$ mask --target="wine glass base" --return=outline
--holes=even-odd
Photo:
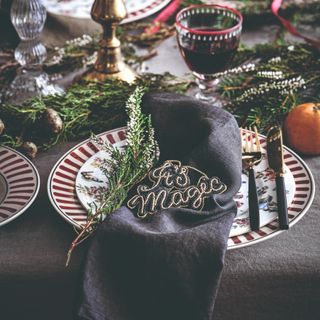
[[[38,96],[59,95],[63,93],[63,89],[56,85],[50,83],[49,77],[45,72],[41,71],[29,71],[23,70],[20,74],[19,73],[9,86],[4,94],[3,99],[5,103],[11,103],[9,104],[19,105],[26,101]]]
[[[204,75],[193,72],[196,78],[196,82],[198,85],[198,90],[195,96],[198,100],[204,101],[213,105],[217,107],[222,107],[223,105],[221,101],[221,98],[217,91],[217,87],[220,81],[221,80],[213,75]]]

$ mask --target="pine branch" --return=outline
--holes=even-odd
[[[97,227],[104,219],[106,215],[110,214],[120,207],[126,198],[129,190],[141,180],[152,167],[157,159],[157,155],[158,149],[156,140],[154,138],[154,130],[151,125],[151,117],[143,114],[141,110],[141,103],[142,97],[147,88],[143,87],[137,87],[128,100],[126,105],[126,109],[129,119],[127,125],[127,144],[126,149],[122,152],[109,143],[94,136],[93,140],[100,149],[108,153],[110,158],[103,161],[100,168],[106,177],[108,183],[108,187],[106,191],[102,196],[101,203],[98,207],[94,204],[91,205],[91,209],[88,214],[88,219],[86,224],[72,243],[68,252],[66,265],[68,265],[73,251],[80,243],[94,232]]]

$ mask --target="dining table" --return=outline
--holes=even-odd
[[[82,140],[60,143],[45,152],[40,152],[33,161],[40,174],[40,190],[36,200],[28,210],[18,218],[0,228],[0,319],[7,320],[25,319],[40,320],[72,320],[77,304],[83,266],[90,239],[79,246],[75,251],[69,266],[65,266],[69,246],[75,235],[75,230],[55,210],[49,200],[47,189],[48,178],[51,170],[60,157]],[[320,184],[320,156],[301,156],[309,167],[313,175],[316,187],[314,201],[304,217],[287,231],[282,232],[271,238],[251,245],[227,251],[219,290],[215,306],[215,320],[285,320],[320,319],[320,194],[318,188]],[[61,45],[65,40],[73,38],[82,34],[96,31],[99,27],[89,20],[65,18],[49,14],[42,37],[47,46]],[[170,37],[160,44],[154,57],[144,62],[143,67],[144,71],[155,73],[169,72],[180,77],[189,72],[180,55],[175,37]],[[280,28],[277,24],[269,26],[265,25],[244,31],[241,41],[249,46],[271,41]],[[66,86],[70,84],[70,76],[59,80],[62,85]]]

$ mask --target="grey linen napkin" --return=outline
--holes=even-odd
[[[211,196],[204,211],[200,212],[185,208],[172,208],[160,211],[144,219],[137,218],[134,212],[128,209],[125,205],[106,218],[97,231],[90,246],[85,263],[77,319],[104,320],[206,320],[213,317],[215,299],[223,266],[228,237],[231,225],[237,210],[233,198],[241,184],[241,150],[239,130],[236,122],[232,115],[225,111],[189,97],[168,93],[146,94],[143,103],[144,112],[151,113],[153,124],[160,147],[161,160],[180,160],[183,165],[190,165],[206,173],[208,177],[217,176],[229,187],[223,194]]]

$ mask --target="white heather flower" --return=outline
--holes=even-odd
[[[251,100],[260,95],[262,95],[266,92],[268,92],[272,90],[274,91],[278,91],[279,93],[283,95],[288,94],[292,94],[298,90],[298,89],[306,87],[305,86],[305,81],[301,76],[297,76],[299,77],[278,81],[266,82],[259,85],[255,88],[251,88],[245,91],[241,96],[237,98],[237,101],[242,102],[246,102]]]
[[[282,79],[284,76],[282,71],[258,71],[257,74],[257,76],[265,78],[274,79]]]
[[[231,74],[236,74],[246,72],[254,71],[256,67],[256,65],[252,63],[249,63],[241,66],[226,70],[227,71],[217,73],[212,76],[214,77],[220,77]]]
[[[267,62],[272,63],[278,63],[282,61],[280,60],[282,60],[280,56],[278,56],[273,58],[272,58]]]

